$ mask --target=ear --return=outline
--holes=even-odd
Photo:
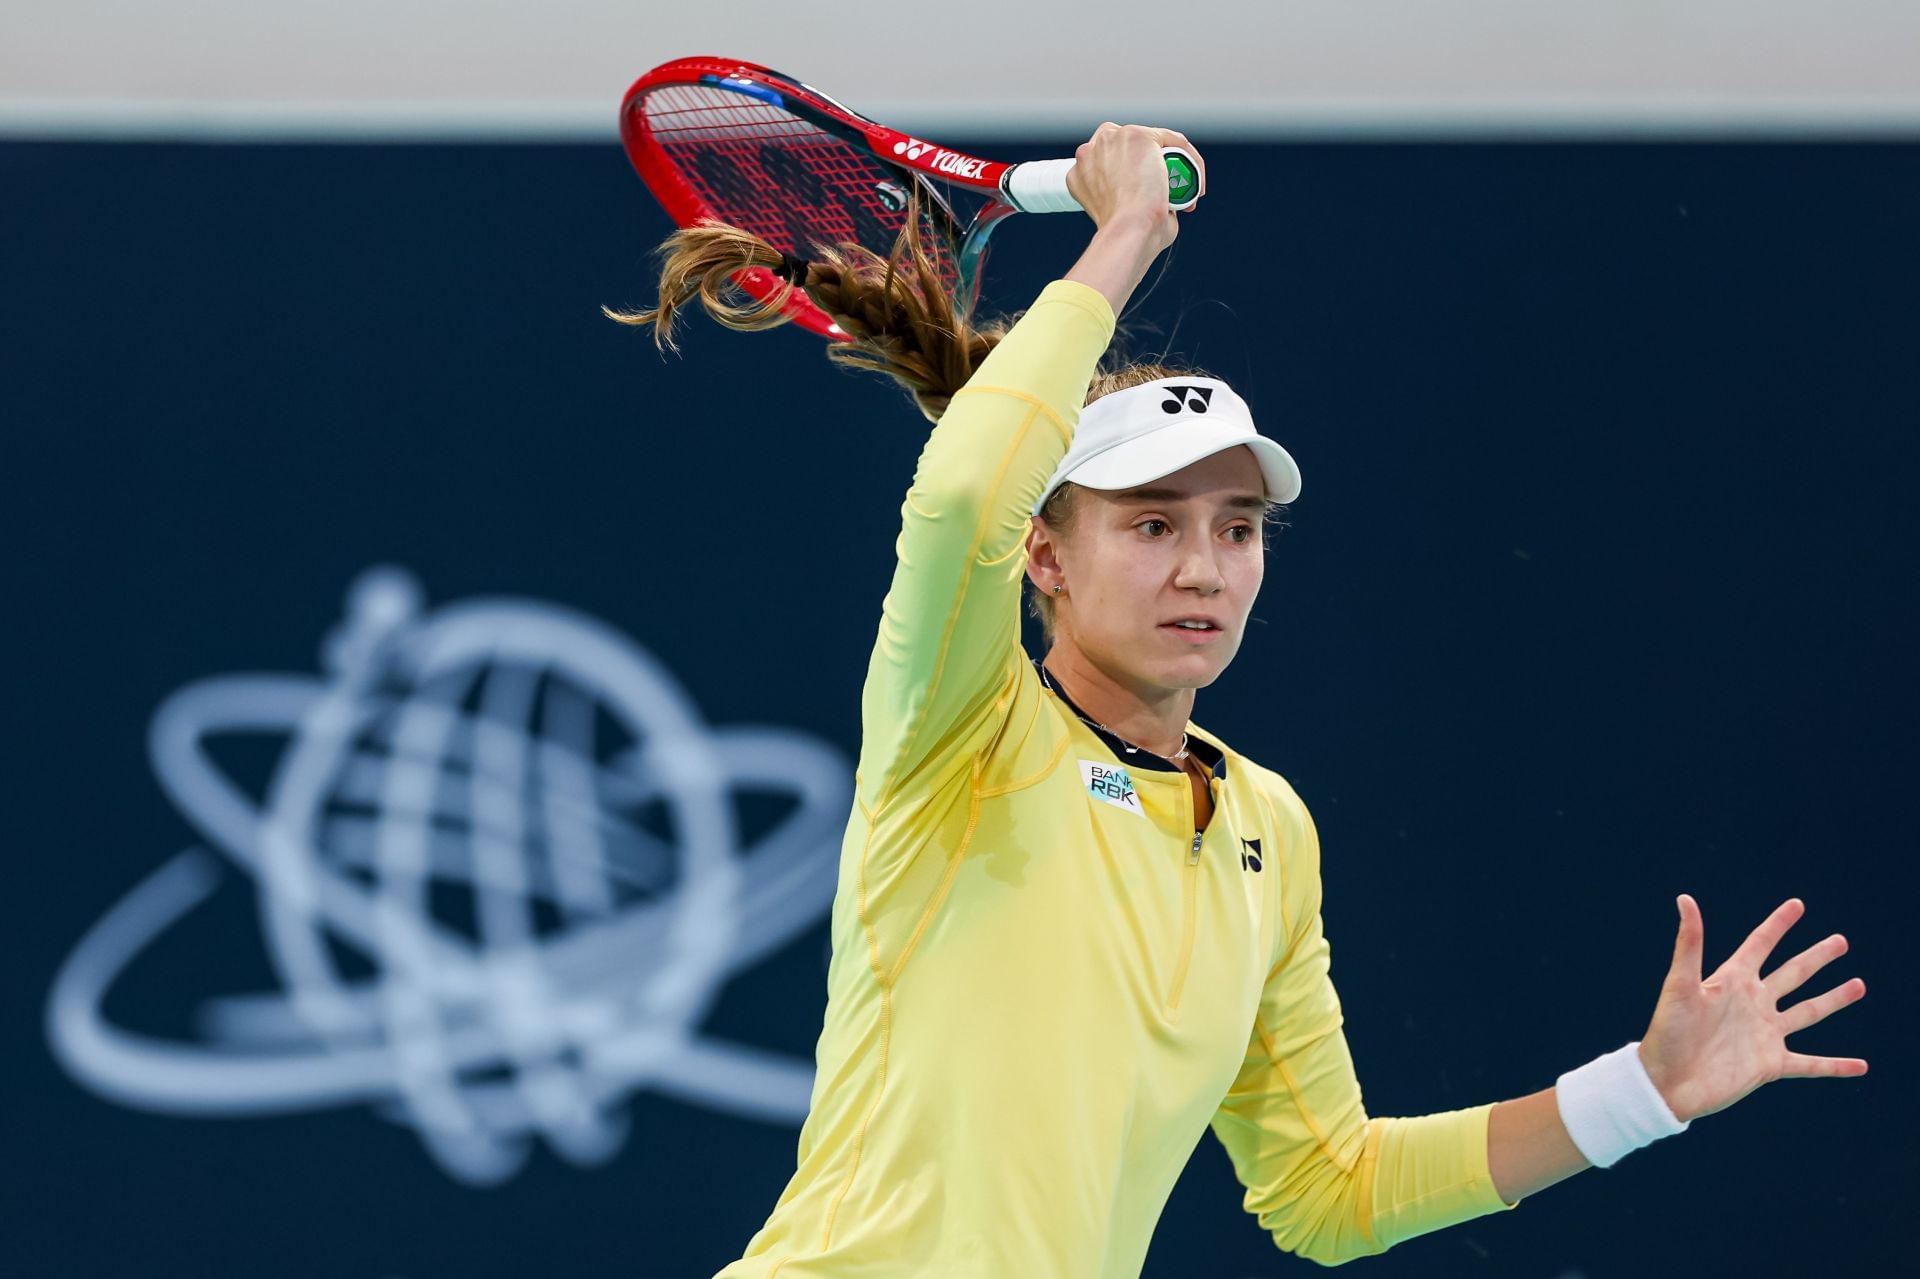
[[[1065,575],[1057,555],[1058,545],[1053,533],[1039,516],[1032,519],[1026,542],[1028,556],[1025,574],[1043,594],[1050,594],[1055,586],[1063,584]]]

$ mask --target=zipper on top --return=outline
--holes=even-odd
[[[1167,1012],[1177,1014],[1189,968],[1194,941],[1198,899],[1198,870],[1204,832],[1195,828],[1182,874],[1183,896],[1183,936],[1178,959],[1167,998]],[[1186,789],[1187,783],[1184,776],[1181,780],[1183,805],[1190,819],[1194,816],[1191,794]]]

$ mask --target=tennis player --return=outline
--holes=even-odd
[[[696,299],[723,324],[752,329],[779,323],[778,304],[745,300],[726,283],[743,266],[773,267],[853,336],[835,358],[891,374],[935,422],[903,506],[897,560],[862,696],[863,738],[833,913],[828,1005],[796,1173],[726,1279],[1136,1276],[1157,1219],[1198,1138],[1209,1125],[1232,1158],[1250,1210],[1282,1249],[1334,1264],[1506,1207],[1589,1166],[1604,1166],[1779,1077],[1860,1075],[1866,1062],[1792,1053],[1783,1038],[1863,996],[1858,978],[1784,1009],[1775,1005],[1847,948],[1835,934],[1761,977],[1760,966],[1803,910],[1797,898],[1778,908],[1704,981],[1700,909],[1684,895],[1671,967],[1645,1035],[1526,1097],[1418,1117],[1368,1117],[1344,1036],[1321,916],[1320,849],[1308,811],[1286,781],[1191,720],[1196,691],[1213,683],[1237,653],[1263,576],[1265,516],[1300,493],[1300,469],[1222,380],[1150,364],[1099,372],[1116,320],[1150,264],[1177,237],[1159,147],[1192,145],[1175,131],[1107,123],[1078,149],[1069,185],[1097,226],[1084,255],[1012,325],[958,326],[938,273],[909,236],[888,263],[845,245],[809,264],[718,223],[681,231],[669,241],[658,309],[629,316],[667,345],[676,309]],[[1049,645],[1041,662],[1021,650],[1021,579],[1030,584]]]

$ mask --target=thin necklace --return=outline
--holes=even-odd
[[[1107,726],[1079,711],[1078,707],[1054,684],[1043,662],[1037,662],[1044,686],[1059,694],[1069,707],[1084,722],[1119,740],[1129,754],[1139,753],[1156,754],[1134,744]],[[1183,730],[1179,748],[1171,755],[1157,757],[1173,762],[1184,760],[1188,754],[1189,737]]]

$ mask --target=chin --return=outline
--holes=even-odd
[[[1195,678],[1183,681],[1182,686],[1196,689],[1202,689],[1208,687],[1213,683],[1224,673],[1225,664],[1219,664],[1210,667],[1202,674]]]
[[[1219,654],[1196,652],[1191,654],[1183,655],[1163,664],[1157,673],[1159,677],[1156,681],[1166,687],[1199,689],[1207,687],[1220,677],[1233,658],[1233,653]]]

